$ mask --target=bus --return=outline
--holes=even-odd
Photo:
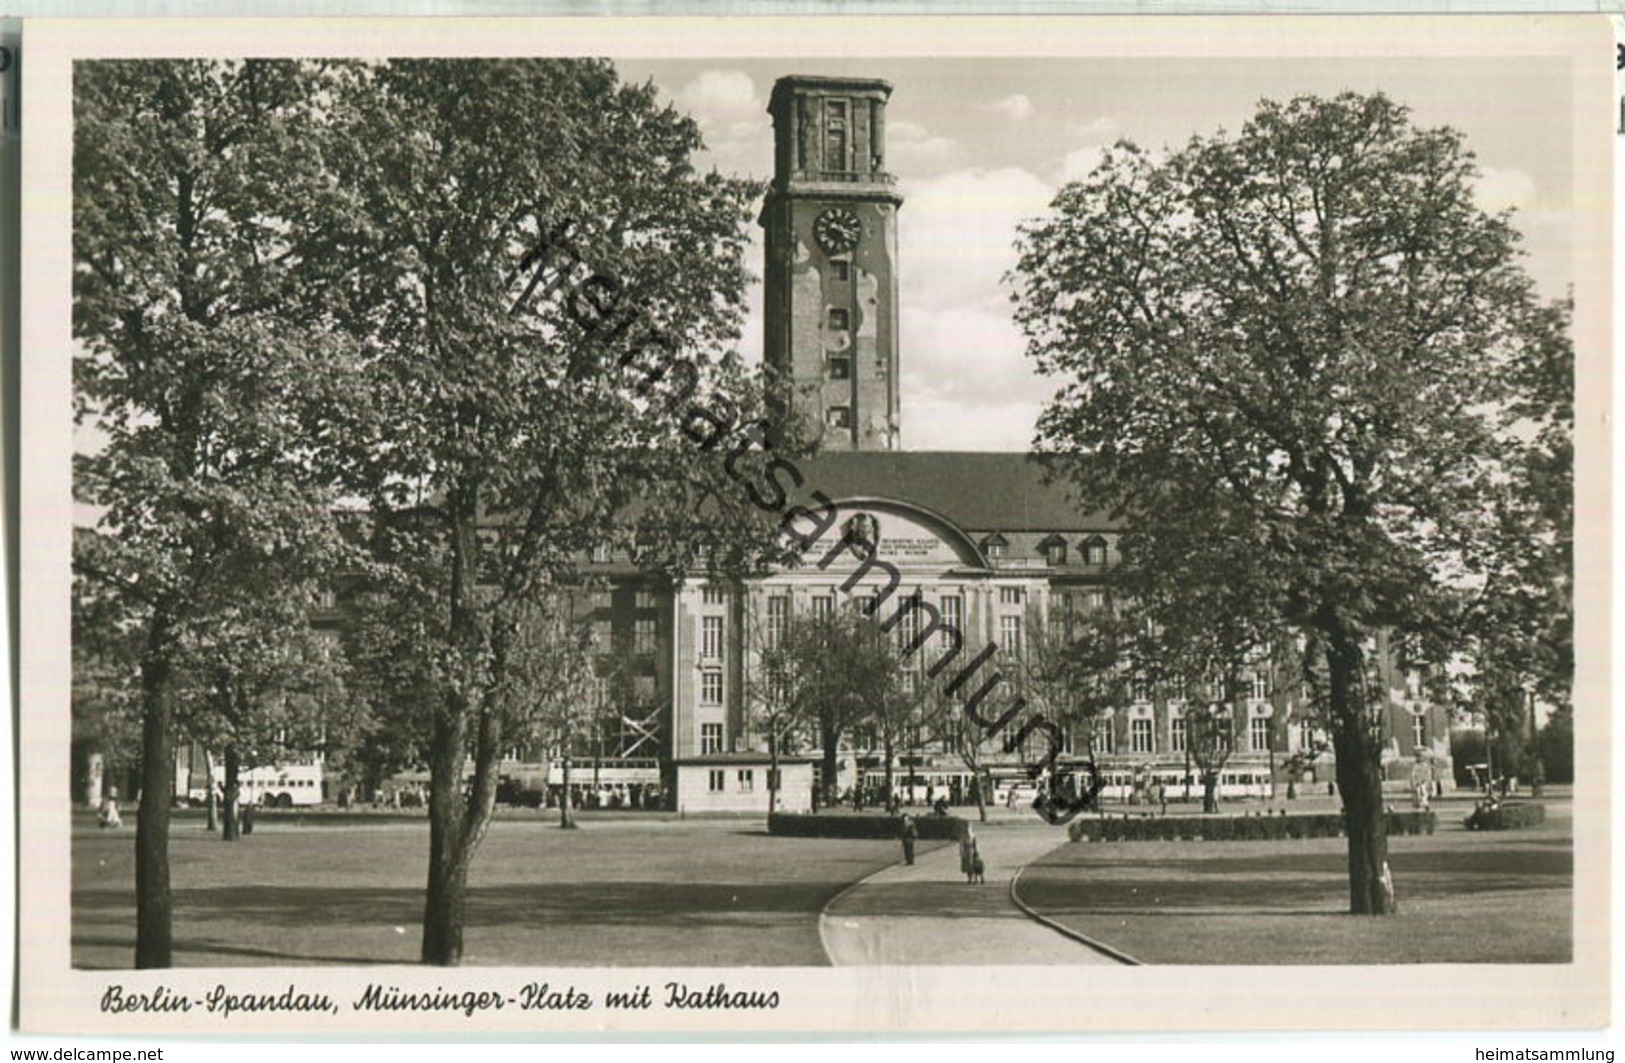
[[[324,799],[323,771],[320,763],[263,766],[239,770],[239,803],[278,808],[306,807],[321,804]],[[225,782],[225,766],[217,764],[212,771],[217,795],[223,791]],[[187,792],[190,803],[201,805],[207,802],[207,792],[201,787],[194,787]]]

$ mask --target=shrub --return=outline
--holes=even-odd
[[[1500,830],[1521,829],[1537,826],[1545,822],[1545,808],[1542,803],[1505,803],[1495,807],[1479,807],[1463,821],[1469,830]]]
[[[785,836],[807,837],[897,839],[900,819],[889,815],[773,813],[768,817],[769,834]],[[954,840],[962,820],[958,817],[916,816],[917,836],[921,840]]]
[[[1131,841],[1181,840],[1244,841],[1337,837],[1344,834],[1344,816],[1339,812],[1278,816],[1193,816],[1078,819],[1068,828],[1071,840]],[[1433,811],[1408,810],[1387,812],[1387,832],[1392,835],[1434,833],[1438,818]]]

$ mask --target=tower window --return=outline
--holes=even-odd
[[[826,130],[825,170],[844,171],[849,169],[848,156],[849,141],[847,131],[847,100],[827,100],[826,105]]]
[[[844,282],[849,280],[850,268],[850,262],[836,260],[831,263],[832,274],[833,280]]]
[[[850,427],[850,411],[848,407],[842,406],[833,406],[826,409],[826,422],[829,427],[844,428]]]
[[[844,331],[848,329],[850,324],[849,310],[837,307],[829,309],[829,329],[837,331]]]
[[[843,357],[831,357],[829,361],[830,378],[834,380],[845,380],[851,377],[851,364],[850,359]]]

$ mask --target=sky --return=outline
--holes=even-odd
[[[1571,79],[1566,65],[1553,60],[1434,59],[1232,59],[1120,58],[989,60],[965,59],[617,60],[623,79],[654,82],[669,100],[699,122],[708,148],[700,164],[765,180],[772,171],[772,125],[765,106],[774,80],[789,73],[883,77],[895,87],[887,111],[887,164],[905,201],[898,217],[903,447],[912,450],[1025,450],[1031,446],[1035,419],[1060,382],[1037,376],[1025,356],[1004,276],[1014,264],[1013,242],[1019,221],[1041,215],[1060,187],[1091,170],[1104,147],[1122,138],[1154,150],[1181,145],[1194,135],[1238,130],[1262,98],[1380,90],[1409,107],[1422,127],[1448,125],[1463,133],[1483,172],[1477,193],[1486,208],[1512,207],[1528,253],[1526,265],[1546,297],[1562,296],[1575,279]],[[742,351],[759,361],[762,344],[760,279],[752,290]],[[749,259],[756,274],[763,263],[758,229]]]

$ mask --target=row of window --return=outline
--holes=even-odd
[[[1087,565],[1104,566],[1108,561],[1108,542],[1102,537],[1097,535],[1084,540],[1079,545],[1079,556],[1082,563]],[[1054,534],[1039,544],[1039,549],[1050,565],[1063,565],[1068,563],[1068,544],[1062,537]],[[1001,534],[995,533],[983,539],[980,545],[985,555],[991,560],[1003,559],[1007,555],[1009,541]]]
[[[1167,750],[1159,750],[1154,720],[1134,719],[1129,721],[1128,740],[1130,753],[1153,754],[1160,752],[1183,753],[1188,751],[1188,721],[1180,716],[1170,720]],[[1248,720],[1247,745],[1249,752],[1267,752],[1270,747],[1270,718],[1253,717]],[[719,723],[703,723],[701,727],[701,755],[723,753],[723,725]],[[1104,754],[1116,754],[1116,729],[1108,725],[1100,727],[1094,736],[1095,751]],[[860,728],[854,735],[854,742],[862,746],[865,736]]]
[[[1159,752],[1184,753],[1189,749],[1188,721],[1182,717],[1174,717],[1169,722],[1169,741],[1166,750],[1157,749],[1157,734],[1153,719],[1134,719],[1129,721],[1128,752],[1138,754],[1154,754]],[[1247,737],[1248,752],[1267,752],[1270,748],[1270,719],[1266,717],[1253,717],[1248,720]],[[1094,735],[1095,752],[1105,754],[1118,753],[1115,729],[1108,725],[1100,728]]]
[[[766,639],[768,648],[777,647],[789,628],[791,617],[791,598],[787,595],[769,595],[766,602]],[[963,597],[959,595],[945,595],[936,602],[943,625],[961,629],[964,612]],[[903,612],[894,630],[900,645],[907,645],[919,636],[922,624],[920,609],[909,609]],[[814,595],[810,600],[809,611],[813,618],[826,618],[834,613],[836,598],[834,594]],[[1000,588],[1004,591],[1014,590],[1018,592],[1017,602],[1021,588]],[[702,628],[702,647],[707,644],[705,634]]]
[[[1079,556],[1082,564],[1099,566],[1107,563],[1108,545],[1104,537],[1094,536],[1079,543]],[[1068,544],[1059,536],[1052,536],[1038,546],[1050,565],[1065,565],[1068,561]],[[998,560],[1007,556],[1009,542],[1003,535],[996,533],[983,539],[980,545],[988,559]],[[831,427],[848,428],[852,423],[850,406],[828,406],[825,411],[826,424]],[[844,355],[833,355],[827,360],[830,378],[836,380],[850,379],[851,359]],[[597,564],[607,564],[613,559],[612,548],[602,543],[591,550],[591,560]],[[721,603],[724,592],[721,588],[707,585],[703,591],[707,605]],[[639,591],[637,608],[651,608],[655,605],[653,593]]]
[[[713,794],[726,792],[727,769],[713,769],[708,771],[708,791]],[[754,792],[754,777],[755,773],[753,769],[738,769],[735,773],[736,788],[734,792],[745,793]],[[766,773],[769,789],[780,789],[776,783],[775,774],[776,769],[767,769]]]
[[[1270,696],[1269,676],[1263,672],[1249,676],[1243,691],[1246,698],[1253,701],[1268,701]],[[1135,680],[1130,683],[1130,702],[1140,704],[1148,704],[1154,702],[1157,686],[1147,680]],[[1188,691],[1185,680],[1171,680],[1163,686],[1162,691],[1169,702],[1182,702],[1188,699]]]

